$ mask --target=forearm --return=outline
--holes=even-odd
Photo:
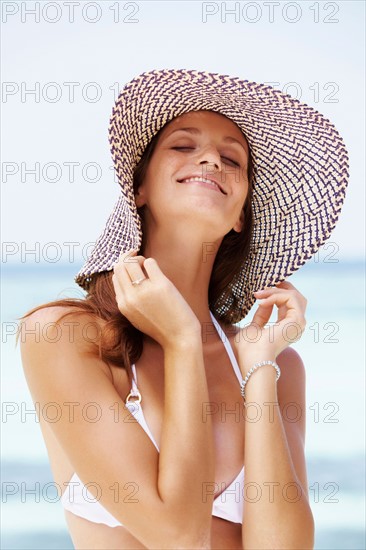
[[[243,548],[248,549],[298,549],[313,548],[313,518],[307,498],[295,471],[288,446],[277,397],[276,372],[270,364],[256,370],[246,385],[245,430],[245,495],[243,521]]]
[[[195,525],[203,532],[210,529],[212,510],[212,498],[203,498],[204,483],[214,481],[214,450],[212,422],[202,422],[202,403],[209,401],[208,391],[203,358],[201,335],[197,333],[197,337],[187,342],[179,342],[174,346],[164,350],[165,383],[164,414],[159,462],[158,490],[162,500],[167,503],[178,515],[177,519],[182,520],[185,530]]]

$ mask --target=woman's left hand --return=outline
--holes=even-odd
[[[254,363],[265,360],[275,361],[276,357],[287,347],[300,338],[306,325],[305,313],[307,302],[306,298],[289,282],[283,281],[274,287],[254,292],[254,296],[261,301],[257,310],[251,322],[239,330],[235,339],[241,369],[244,376]],[[278,312],[276,323],[264,327],[271,317],[273,306],[277,306]]]

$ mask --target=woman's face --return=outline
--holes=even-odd
[[[224,115],[211,111],[197,111],[186,113],[174,119],[163,128],[152,156],[143,182],[140,186],[135,198],[138,207],[145,205],[144,218],[149,233],[154,226],[163,227],[180,221],[198,229],[210,228],[208,235],[214,238],[222,237],[232,229],[240,231],[243,223],[242,212],[249,185],[247,173],[249,150],[248,143],[238,126]],[[208,181],[186,181],[194,177],[212,180]]]

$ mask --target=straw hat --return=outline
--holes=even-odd
[[[244,134],[250,147],[253,164],[253,195],[252,202],[254,225],[249,255],[243,262],[241,271],[233,279],[212,310],[217,318],[236,323],[245,317],[255,301],[254,290],[272,286],[284,280],[308,260],[331,235],[343,206],[349,175],[348,154],[343,140],[332,123],[315,109],[270,86],[222,74],[183,69],[162,69],[142,73],[126,84],[120,93],[112,112],[109,129],[111,151],[121,193],[103,231],[89,257],[74,279],[86,291],[94,273],[112,270],[121,253],[133,248],[140,249],[142,236],[141,223],[134,200],[133,185],[133,172],[150,140],[165,124],[183,113],[200,110],[211,110],[221,113],[237,124]],[[234,301],[238,302],[232,315],[227,314]]]

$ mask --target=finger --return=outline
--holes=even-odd
[[[289,288],[280,288],[274,287],[261,290],[253,293],[256,299],[267,299],[271,295],[285,295],[287,294],[298,300],[299,303],[305,308],[307,304],[307,299],[290,283],[284,283],[289,286]],[[291,284],[291,289],[290,286]]]
[[[279,289],[280,290],[291,290],[296,292],[300,294],[300,293],[295,286],[291,283],[287,281],[281,281],[280,283],[276,283],[275,286],[271,287],[266,287],[257,291],[254,292],[255,296],[258,292],[261,292]]]
[[[112,282],[114,289],[116,302],[119,310],[122,314],[125,314],[126,294],[124,287],[126,283],[121,282],[121,273],[117,274],[115,271],[112,276]],[[125,272],[124,277],[128,278],[128,276]],[[131,285],[130,281],[128,284]]]
[[[291,289],[297,290],[296,289],[296,287],[291,283],[285,280],[276,284],[276,287]]]
[[[267,296],[272,293],[278,293],[289,292],[290,289],[281,288],[275,287],[271,287],[269,288],[265,288],[254,292],[253,294],[259,298],[261,298],[265,296]]]
[[[117,261],[114,265],[116,266],[121,265],[125,266],[129,264],[135,265],[137,263],[141,265],[143,263],[144,257],[140,255],[137,255],[137,251],[132,249],[133,250],[126,251],[128,252],[121,253]]]
[[[304,314],[304,307],[294,297],[291,292],[287,297],[282,294],[273,295],[263,300],[264,304],[268,307],[272,307],[272,304],[278,306],[278,313],[276,322],[273,327],[273,336],[275,340],[278,338],[283,342],[292,343],[296,341],[301,337],[306,325],[306,320]]]
[[[273,292],[267,296],[261,297],[261,305],[267,306],[270,304],[280,306],[286,306],[289,308],[299,307],[298,301],[293,293],[284,290],[282,291],[278,290]]]
[[[135,261],[130,261],[130,258],[128,258],[128,261],[123,263],[123,264],[131,282],[139,279],[148,278],[147,274],[143,268],[143,263],[145,258],[141,256],[137,256],[131,259]]]
[[[273,305],[271,304],[267,304],[260,303],[258,308],[253,317],[252,322],[254,324],[256,324],[262,328],[266,325],[270,318],[273,310]]]
[[[128,261],[128,258],[132,258],[135,257],[138,251],[135,249],[130,249],[124,252],[121,252],[117,261],[116,264],[119,264],[117,263]],[[135,260],[130,260],[133,261]]]
[[[278,307],[277,323],[284,321],[294,321],[300,325],[298,326],[303,326],[305,322],[304,312],[305,310],[304,306],[300,303],[292,293],[285,294],[274,294],[262,300],[265,306],[274,305]]]
[[[127,253],[121,255],[118,261],[113,268],[114,274],[112,277],[112,281],[115,287],[115,292],[119,291],[124,293],[131,288],[131,279],[129,275],[126,270],[125,265],[124,258]]]
[[[145,259],[143,266],[148,276],[151,280],[153,282],[161,279],[163,275],[163,274],[157,262],[154,258],[150,257]]]
[[[116,273],[113,273],[112,278],[112,282],[114,289],[116,299],[117,303],[120,301],[120,297],[124,297],[124,295],[125,295],[123,286],[120,281],[118,275],[117,277]]]
[[[120,254],[118,259],[113,265],[113,269],[116,273],[116,270],[120,270],[124,266],[125,262],[130,261],[127,259],[138,252],[132,249]]]
[[[127,252],[122,254],[121,254],[118,261],[114,267],[115,272],[120,276],[121,280],[124,285],[130,285],[133,281],[144,278],[147,278],[147,275],[142,268],[145,257],[141,256],[137,256],[137,250],[131,250]]]
[[[286,289],[292,291],[294,291],[299,298],[305,305],[307,304],[307,300],[303,294],[301,294],[299,290],[292,284],[287,281],[283,281],[278,285],[276,285],[282,289]]]

